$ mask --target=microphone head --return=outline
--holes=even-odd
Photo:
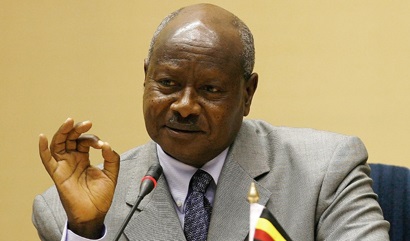
[[[161,175],[162,173],[162,168],[160,164],[158,163],[153,165],[148,169],[148,170],[144,177],[142,178],[140,186],[140,191],[139,196],[143,197],[149,193],[156,187],[157,181]]]
[[[152,177],[157,181],[161,175],[163,171],[163,170],[160,164],[158,163],[153,165],[152,165],[148,170],[145,176],[150,176]]]

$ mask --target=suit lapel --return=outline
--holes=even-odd
[[[259,203],[265,205],[272,193],[254,180],[259,176],[270,171],[270,169],[267,163],[267,158],[263,151],[259,152],[254,150],[261,147],[258,138],[249,130],[247,126],[243,125],[239,134],[231,148],[218,181],[210,227],[208,235],[208,240],[244,240],[249,232],[249,211],[250,207],[246,197],[252,181],[256,183],[260,198]]]
[[[164,176],[162,176],[158,181],[157,187],[139,206],[140,211],[134,215],[129,224],[126,228],[125,231],[126,236],[131,240],[161,240],[165,237],[170,240],[184,240],[185,238],[180,223],[173,205],[173,201],[167,186]]]
[[[134,214],[124,231],[124,233],[129,240],[161,240],[165,237],[170,240],[185,240],[184,234],[173,204],[173,200],[169,191],[167,183],[163,175],[162,175],[158,181],[157,186],[153,191],[142,200],[137,210]],[[130,182],[126,199],[127,205],[132,206],[136,201],[139,191],[140,179],[145,175],[145,171],[140,173],[136,173],[135,177]],[[146,167],[142,168],[143,163],[140,162],[135,168],[136,172],[141,172],[139,170],[146,170],[153,164],[158,162],[155,145],[154,144],[149,147],[145,153],[141,153],[142,159],[145,158]]]

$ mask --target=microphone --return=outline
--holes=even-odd
[[[155,164],[150,167],[145,175],[142,179],[141,181],[139,194],[135,203],[118,231],[114,239],[114,241],[118,241],[126,226],[130,220],[132,216],[136,210],[139,204],[145,196],[151,192],[156,186],[158,180],[162,173],[162,168],[160,164]]]

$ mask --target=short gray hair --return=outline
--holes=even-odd
[[[241,62],[244,73],[243,74],[244,79],[248,80],[252,74],[255,62],[255,54],[254,41],[253,36],[250,30],[245,23],[236,16],[235,15],[233,20],[232,25],[237,28],[243,45],[243,50],[241,56],[242,57]],[[149,49],[147,58],[147,62],[149,63],[152,55],[155,43],[161,31],[166,27],[168,23],[180,13],[183,8],[182,8],[173,12],[164,18],[155,31],[151,41]]]

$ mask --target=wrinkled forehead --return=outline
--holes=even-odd
[[[210,47],[208,48],[215,47],[215,43],[219,43],[220,39],[216,31],[206,25],[200,20],[196,20],[185,24],[174,31],[173,33],[171,32],[169,36],[167,41],[174,42],[179,43],[177,42],[185,43],[200,44],[205,47]]]
[[[218,20],[210,19],[205,20],[197,19],[186,21],[181,21],[177,19],[175,21],[171,21],[160,33],[156,42],[153,47],[153,55],[157,57],[164,57],[163,53],[178,49],[183,50],[184,48],[195,47],[204,51],[207,51],[219,58],[234,60],[240,60],[243,47],[238,29],[231,24],[227,23],[222,23]]]

